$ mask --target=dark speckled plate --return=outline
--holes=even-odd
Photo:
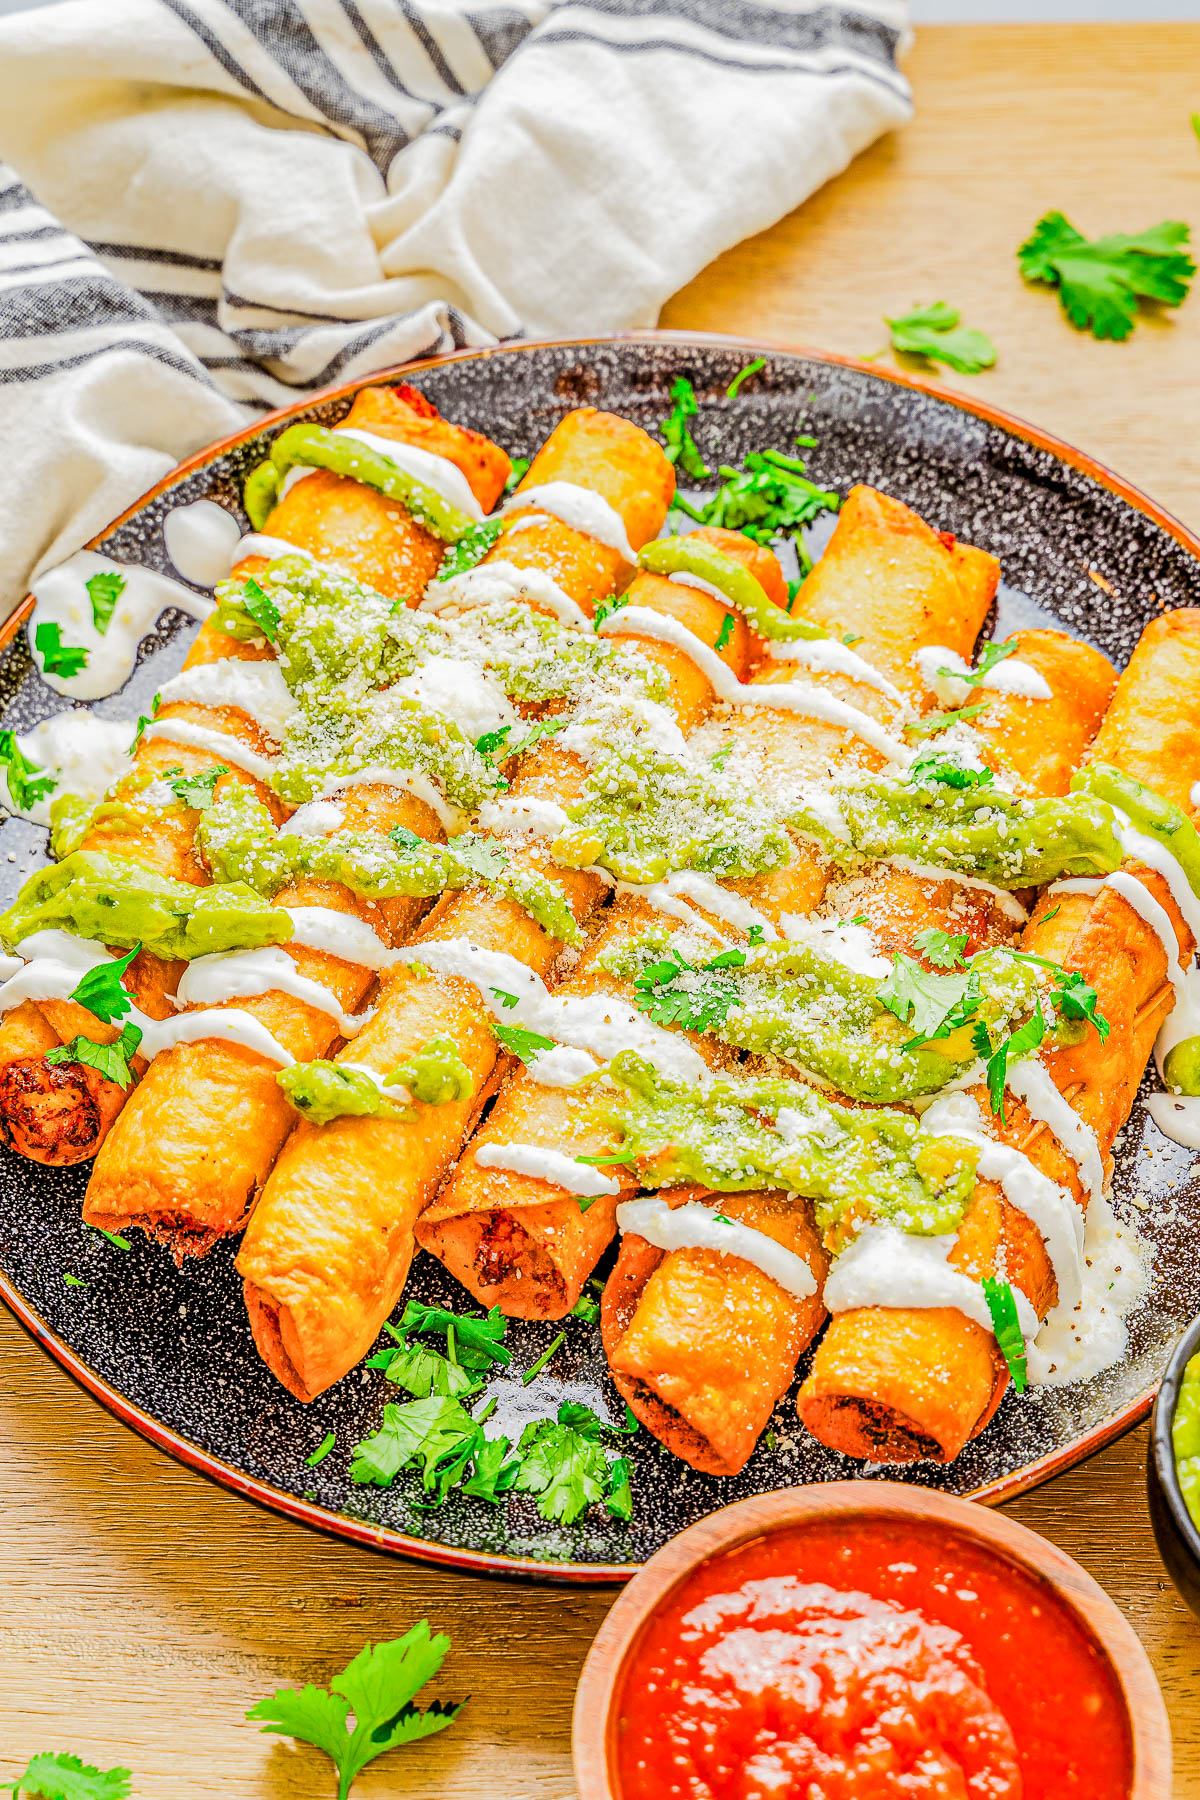
[[[863,1470],[806,1438],[788,1398],[743,1474],[725,1482],[689,1471],[640,1431],[629,1443],[635,1498],[634,1523],[621,1527],[595,1509],[572,1529],[548,1528],[525,1496],[500,1509],[456,1498],[438,1513],[420,1512],[405,1481],[389,1492],[355,1488],[347,1478],[351,1446],[376,1424],[389,1389],[380,1374],[358,1370],[307,1409],[276,1384],[255,1355],[228,1244],[181,1271],[140,1236],[126,1255],[79,1224],[86,1170],[48,1172],[0,1151],[0,1294],[46,1349],[120,1418],[193,1467],[275,1509],[359,1542],[451,1564],[577,1580],[627,1575],[670,1536],[723,1503],[788,1484],[896,1472]],[[444,413],[489,433],[515,454],[531,455],[569,408],[594,402],[655,429],[676,374],[691,376],[701,400],[700,445],[710,463],[737,462],[752,448],[790,448],[801,419],[818,440],[809,471],[828,487],[868,481],[908,502],[933,524],[994,552],[1004,565],[999,628],[1053,621],[1097,644],[1123,665],[1145,621],[1163,608],[1200,603],[1200,541],[1091,460],[1008,418],[877,369],[725,339],[648,334],[625,339],[515,347],[417,365],[417,380]],[[900,1479],[993,1500],[1023,1490],[1090,1453],[1145,1414],[1174,1337],[1200,1307],[1200,1267],[1192,1249],[1200,1207],[1189,1154],[1162,1138],[1139,1104],[1117,1150],[1117,1203],[1154,1241],[1153,1292],[1132,1323],[1128,1360],[1088,1385],[1007,1398],[993,1422],[952,1466],[914,1465]],[[297,417],[336,422],[353,392],[342,388],[191,459],[95,542],[115,558],[168,569],[161,524],[172,506],[209,496],[237,512],[240,480],[281,424]],[[550,1415],[564,1394],[619,1418],[596,1329],[572,1319],[567,1343],[528,1388],[519,1379],[556,1335],[557,1326],[512,1324],[513,1372],[500,1383],[495,1425],[514,1434],[525,1419]],[[179,614],[166,615],[124,692],[97,705],[101,713],[133,719],[180,662],[194,627]],[[62,703],[32,675],[23,635],[10,623],[0,665],[4,725],[24,730]],[[44,834],[10,819],[0,826],[4,902],[44,854]],[[408,1292],[453,1306],[461,1293],[432,1258],[417,1256]],[[768,361],[731,402],[724,392],[733,375],[759,353]],[[304,1461],[331,1430],[337,1448],[313,1470]]]

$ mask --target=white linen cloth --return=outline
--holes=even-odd
[[[724,248],[781,217],[911,109],[895,57],[906,26],[904,0],[819,5],[797,0],[73,0],[0,21],[0,617],[14,606],[33,572],[70,554],[187,454],[272,408],[334,383],[454,346],[654,324],[662,302]]]

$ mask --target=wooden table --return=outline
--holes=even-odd
[[[612,1595],[460,1577],[355,1551],[258,1512],[151,1451],[70,1384],[0,1311],[0,1658],[0,1781],[37,1749],[59,1748],[134,1768],[137,1800],[313,1800],[333,1792],[323,1757],[260,1734],[241,1715],[274,1686],[326,1679],[368,1639],[391,1638],[425,1614],[455,1640],[441,1693],[475,1696],[456,1727],[426,1744],[381,1760],[356,1783],[355,1796],[421,1796],[423,1800],[570,1800],[569,1713],[577,1672]],[[1139,228],[1168,216],[1200,220],[1200,157],[1187,117],[1199,101],[1200,27],[927,29],[910,61],[919,114],[907,132],[881,143],[796,215],[720,259],[668,305],[664,324],[750,333],[862,355],[885,342],[880,316],[935,297],[953,301],[1000,346],[1000,365],[969,387],[1089,448],[1200,527],[1200,445],[1195,428],[1200,366],[1200,295],[1183,310],[1142,324],[1126,346],[1098,345],[1064,325],[1054,297],[1022,287],[1012,253],[1039,214],[1059,206],[1087,232]],[[1145,1517],[1143,1429],[1011,1509],[1079,1558],[1126,1610],[1155,1661],[1173,1715],[1180,1800],[1200,1800],[1200,1631],[1165,1579]]]

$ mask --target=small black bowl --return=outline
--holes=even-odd
[[[1147,1488],[1150,1516],[1159,1552],[1175,1585],[1192,1612],[1200,1618],[1200,1530],[1189,1515],[1178,1479],[1172,1437],[1172,1428],[1181,1383],[1188,1360],[1200,1350],[1200,1317],[1196,1318],[1179,1339],[1167,1365],[1154,1407],[1147,1461]]]

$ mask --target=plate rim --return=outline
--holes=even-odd
[[[642,328],[594,335],[523,339],[462,349],[393,366],[324,388],[268,413],[181,460],[81,547],[92,549],[171,487],[296,416],[369,387],[407,380],[448,365],[544,349],[585,349],[616,344],[736,350],[753,356],[781,354],[847,370],[938,400],[996,427],[1087,476],[1165,531],[1200,565],[1200,535],[1129,480],[1077,446],[992,403],[909,371],[884,367],[835,352],[771,338],[676,328]],[[555,1562],[482,1551],[425,1539],[328,1510],[258,1478],[208,1452],[121,1394],[62,1340],[8,1277],[0,1270],[0,1299],[37,1346],[125,1427],[222,1488],[301,1525],[370,1550],[470,1572],[556,1584],[589,1585],[629,1581],[645,1563]],[[1085,1461],[1140,1423],[1150,1412],[1158,1387],[1156,1383],[1088,1429],[1081,1437],[1010,1474],[972,1489],[964,1498],[990,1505],[1009,1501]],[[0,653],[8,647],[31,614],[35,598],[28,592],[0,627]]]

